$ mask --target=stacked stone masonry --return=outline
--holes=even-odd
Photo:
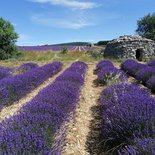
[[[131,35],[127,35],[125,36],[121,36],[118,38],[113,40],[108,43],[104,52],[104,57],[109,57],[122,59],[131,58],[140,60],[140,61],[148,58],[152,56],[155,56],[155,43],[154,41],[149,39],[143,38],[140,36],[136,35],[132,36]]]

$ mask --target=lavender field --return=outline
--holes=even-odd
[[[73,45],[75,46],[71,45],[64,46],[56,45],[43,45],[39,46],[18,46],[18,50],[19,48],[20,50],[25,52],[28,51],[26,52],[30,51],[28,52],[43,51],[50,51],[59,52],[63,50],[63,48],[66,48],[70,51],[83,51],[94,50],[101,49],[101,47],[94,46],[90,47],[92,46],[77,46]]]
[[[65,0],[1,0],[0,3],[0,155],[155,155],[155,10],[155,0],[124,1],[122,0]]]
[[[80,152],[83,154],[111,154],[126,155],[131,154],[135,155],[148,154],[155,154],[154,127],[155,110],[154,87],[155,80],[154,67],[154,59],[145,63],[140,63],[131,59],[129,59],[119,64],[108,60],[103,60],[96,63],[86,63],[78,60],[67,65],[61,62],[53,62],[42,66],[31,62],[23,64],[15,68],[0,67],[0,142],[0,154],[5,155],[23,155],[27,154],[34,155],[61,155],[67,155],[72,150],[73,154]],[[33,92],[37,87],[45,85],[45,81],[49,83],[44,87],[41,88],[36,95],[32,96]],[[28,102],[29,95],[33,97]],[[93,125],[89,119],[94,120]],[[51,83],[49,79],[53,79]],[[16,107],[20,104],[20,108]]]

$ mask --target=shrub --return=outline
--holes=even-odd
[[[146,83],[151,77],[155,75],[155,68],[149,67],[150,66],[146,67],[145,67],[141,69],[136,73],[135,78],[140,82],[142,82],[142,84],[146,85]]]
[[[118,69],[114,67],[105,67],[105,68],[101,70],[98,74],[97,81],[98,84],[103,85],[108,84],[106,83],[116,77],[116,75],[119,75],[120,73]]]
[[[139,70],[144,68],[148,66],[144,64],[141,64],[135,61],[136,60],[129,59],[125,61],[120,65],[122,66],[120,66],[122,70],[123,70],[130,75],[134,77],[135,77],[135,75]]]
[[[147,64],[148,66],[152,66],[155,67],[155,60],[150,60]]]
[[[17,72],[19,74],[23,73],[27,71],[38,67],[39,66],[35,63],[29,62],[30,63],[25,63],[18,67],[15,72]]]
[[[94,82],[98,85],[103,85],[107,84],[108,85],[118,83],[123,83],[127,82],[127,78],[126,74],[115,67],[114,66],[110,61],[106,60],[102,61],[100,61],[97,65],[95,70],[94,71],[96,75],[97,73],[97,78]]]
[[[110,151],[111,148],[117,152],[118,148],[124,147],[131,144],[136,136],[139,138],[143,138],[154,137],[154,129],[155,107],[155,100],[151,97],[150,97],[148,93],[142,89],[141,89],[134,85],[124,84],[119,84],[117,85],[113,85],[107,88],[101,93],[100,100],[102,108],[102,129],[103,141],[107,142],[106,145]]]
[[[0,66],[0,80],[4,78],[12,76],[11,75],[11,71],[13,71],[9,68],[7,68]]]
[[[92,58],[96,59],[101,57],[102,56],[101,52],[100,52],[96,50],[89,50],[85,53],[88,53]]]
[[[98,74],[101,70],[103,68],[108,66],[109,67],[114,67],[114,65],[112,64],[113,63],[108,60],[103,60],[99,62],[96,66],[95,71],[94,69],[94,74]]]
[[[150,89],[151,89],[151,90],[154,94],[155,90],[155,76],[153,76],[146,82],[146,86]]]
[[[63,54],[67,54],[68,52],[68,48],[66,47],[64,47],[61,51],[60,53]]]
[[[142,138],[144,139],[139,138],[135,138],[132,145],[129,145],[124,148],[119,150],[118,152],[120,152],[117,154],[122,155],[154,155],[155,153],[155,139],[154,139],[150,137],[148,138]]]
[[[70,77],[70,72],[67,70],[73,70],[72,72],[79,74],[83,78],[82,83],[77,84],[73,79],[72,82],[64,80],[59,80],[59,77],[51,84],[45,88],[32,100],[24,105],[20,110],[18,114],[0,123],[0,154],[22,154],[27,155],[25,154],[36,155],[57,155],[61,154],[61,141],[64,140],[64,135],[62,135],[57,139],[55,139],[55,135],[57,131],[62,129],[62,123],[69,119],[71,113],[74,112],[77,103],[79,99],[80,93],[80,87],[82,86],[84,79],[84,75],[87,66],[83,63],[78,62],[72,65],[63,73],[60,75],[66,79]]]
[[[61,69],[62,67],[62,63],[58,62],[52,62],[54,63],[44,65],[44,66],[36,68],[32,70],[26,72],[22,74],[18,74],[18,75],[2,79],[1,81],[0,79],[0,105],[5,106],[11,105],[13,102],[18,100],[23,97],[45,81],[47,79],[58,73]]]

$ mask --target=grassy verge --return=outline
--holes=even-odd
[[[71,63],[75,61],[93,62],[98,62],[98,61],[103,59],[102,55],[101,55],[96,58],[87,53],[77,51],[75,52],[70,52],[66,54],[62,54],[61,52],[54,52],[49,51],[45,52],[23,52],[21,56],[17,58],[0,61],[0,66],[13,67],[19,66],[21,64],[28,62],[34,62],[40,65],[45,65],[43,64],[49,63],[53,61],[60,61],[67,64],[67,63]]]

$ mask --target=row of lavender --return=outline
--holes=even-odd
[[[23,73],[24,74],[20,74],[13,76],[8,77],[1,80],[0,81],[0,110],[5,106],[7,106],[18,100],[23,97],[28,93],[34,89],[41,84],[50,77],[51,77],[56,74],[60,71],[62,67],[62,63],[58,62],[52,62],[54,63],[44,65],[44,66],[33,69]]]
[[[64,46],[50,45],[44,45],[42,46],[18,46],[19,50],[26,52],[27,51],[31,52],[36,51],[56,51],[54,52],[62,51],[64,47],[65,48],[66,48],[70,51],[83,51],[94,50],[98,49],[97,47],[83,46]]]
[[[155,60],[152,60],[146,64],[142,64],[137,62],[137,61],[130,59],[129,59],[125,61],[121,64],[121,69],[128,73],[128,74],[132,76],[141,83],[150,89],[151,89],[152,92],[155,92]]]
[[[12,76],[11,71],[13,70],[11,68],[7,68],[7,67],[0,66],[0,80],[4,78]]]
[[[102,128],[103,142],[107,150],[111,150],[112,154],[127,155],[143,155],[141,154],[151,155],[155,154],[155,138],[154,140],[155,132],[155,100],[145,91],[134,85],[130,84],[115,84],[117,85],[112,85],[104,90],[101,94],[100,98],[100,102],[102,107]]]
[[[100,97],[100,101],[102,114],[101,119],[102,117],[102,143],[104,151],[108,154],[131,155],[151,154],[151,155],[155,154],[155,138],[154,140],[155,132],[155,100],[144,90],[132,84],[123,83],[121,84],[115,84],[108,87],[101,93]],[[96,68],[102,68],[97,71],[99,75],[105,67],[110,69],[107,73],[111,71],[113,76],[116,76],[115,71],[116,70],[112,71],[111,66],[114,66],[108,61],[99,62]],[[106,79],[106,75],[102,78]]]
[[[32,69],[39,67],[36,63],[28,62],[29,63],[24,63],[18,67],[14,68],[11,68],[0,66],[0,80],[4,78],[14,76],[12,75],[20,74]]]
[[[62,123],[68,119],[71,112],[73,112],[79,99],[80,92],[80,88],[84,82],[84,77],[87,66],[84,62],[75,62],[66,70],[58,77],[56,79],[53,83],[42,90],[34,99],[29,102],[19,111],[17,115],[16,115],[11,118],[4,121],[0,124],[0,154],[3,155],[17,155],[15,154],[22,155],[30,154],[33,155],[50,155],[48,154],[59,155],[60,151],[59,138],[55,143],[54,136],[57,130],[61,128]],[[55,148],[55,145],[59,147]]]

